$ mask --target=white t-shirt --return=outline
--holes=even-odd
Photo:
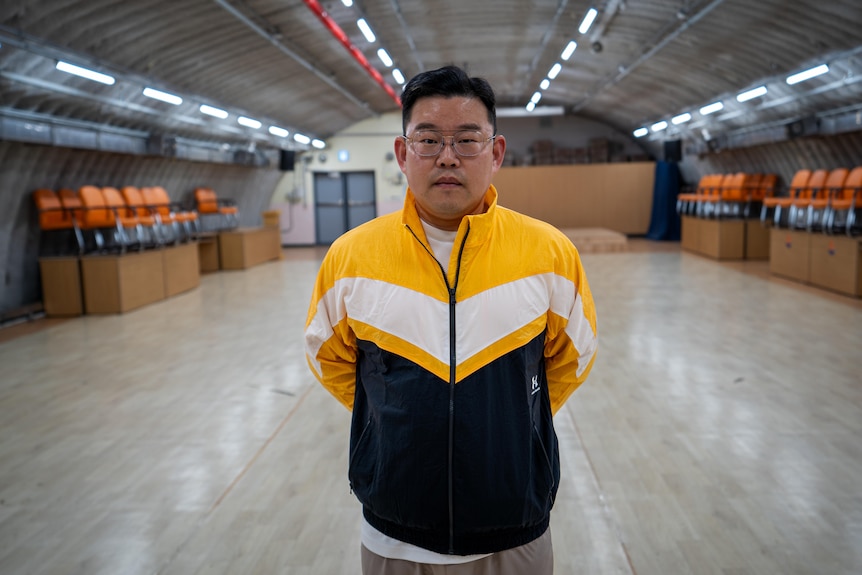
[[[444,269],[448,270],[448,265],[457,231],[453,231],[443,230],[435,227],[422,220],[422,225],[431,248],[438,262],[440,262]]]
[[[483,554],[462,556],[437,553],[387,536],[373,527],[363,518],[361,529],[361,543],[371,552],[383,557],[427,564],[461,564],[485,558],[491,554]],[[433,227],[423,220],[422,222],[425,233],[436,259],[447,269],[457,231],[448,231]]]

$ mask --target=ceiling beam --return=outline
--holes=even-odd
[[[273,36],[231,5],[225,0],[213,0],[219,5],[243,23],[265,39],[280,51],[292,58],[298,63],[345,97],[357,106],[368,112],[372,112],[370,106],[365,102],[358,98],[337,82],[328,74],[316,67],[302,56],[286,46]]]

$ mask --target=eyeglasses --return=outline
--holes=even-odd
[[[481,132],[467,130],[457,132],[451,136],[444,136],[441,132],[428,130],[420,130],[413,133],[412,137],[402,136],[405,141],[409,143],[416,154],[423,157],[435,156],[441,153],[445,145],[445,139],[450,138],[455,154],[464,157],[478,156],[490,141],[494,140],[497,136],[485,137]]]

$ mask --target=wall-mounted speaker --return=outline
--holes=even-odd
[[[295,164],[295,150],[284,150],[283,148],[280,152],[280,159],[279,166],[280,170],[285,171],[293,171]]]
[[[680,162],[682,159],[682,146],[680,138],[675,140],[670,140],[664,141],[664,160],[667,162]]]
[[[813,116],[809,116],[787,124],[785,126],[787,138],[791,139],[804,136],[816,135],[819,131],[820,126],[820,122],[818,118]]]
[[[161,156],[171,158],[176,157],[177,153],[177,142],[176,137],[162,134],[151,134],[147,140],[146,148],[149,155]]]

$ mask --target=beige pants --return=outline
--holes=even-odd
[[[402,560],[380,557],[362,546],[361,553],[362,571],[363,575],[553,575],[553,553],[550,528],[537,539],[525,545],[496,553],[486,558],[462,564],[448,565],[439,565],[416,563]]]

